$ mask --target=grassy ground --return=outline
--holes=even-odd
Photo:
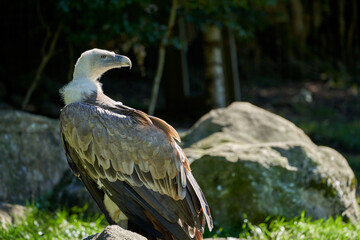
[[[345,240],[359,239],[360,235],[360,224],[355,225],[343,222],[340,216],[335,219],[331,218],[325,221],[321,219],[313,221],[303,214],[298,218],[287,220],[280,218],[274,220],[266,219],[263,224],[255,225],[246,220],[240,227],[229,230],[221,229],[223,228],[213,230],[212,233],[206,232],[204,237],[238,237],[242,239],[252,239],[265,240],[269,239],[284,240],[296,239],[337,240]],[[85,208],[74,208],[70,210],[60,210],[53,212],[41,210],[33,206],[29,207],[25,218],[14,225],[8,227],[8,230],[0,229],[0,240],[45,239],[53,240],[72,239],[80,239],[98,232],[102,231],[107,224],[103,216],[92,216],[90,217],[85,215]]]
[[[6,229],[0,228],[0,240],[43,239],[83,239],[83,238],[103,230],[107,223],[103,215],[97,215],[89,216],[85,215],[85,208],[79,208],[75,207],[69,210],[58,210],[54,212],[51,211],[41,210],[34,206],[28,206],[25,218],[20,220],[15,224],[10,226]]]
[[[243,239],[251,239],[266,240],[270,239],[283,240],[304,239],[329,240],[346,240],[359,239],[360,235],[360,224],[354,225],[350,223],[344,223],[340,216],[335,219],[330,218],[325,221],[322,219],[312,221],[311,218],[306,218],[304,213],[300,217],[288,220],[280,218],[274,220],[266,219],[265,222],[258,225],[254,225],[246,220],[238,229],[234,229],[231,231],[226,231],[222,229],[217,229],[216,234],[210,235],[213,237],[221,237],[234,236]]]

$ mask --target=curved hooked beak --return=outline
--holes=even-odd
[[[127,56],[115,54],[115,61],[119,66],[120,67],[130,67],[130,68],[132,67],[132,63],[130,59]]]

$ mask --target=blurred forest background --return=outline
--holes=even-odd
[[[177,0],[169,1],[129,0],[123,1],[115,0],[99,1],[72,0],[36,1],[23,0],[3,3],[1,27],[3,34],[1,47],[2,61],[0,68],[0,109],[19,109],[57,119],[63,104],[57,91],[70,80],[75,62],[82,52],[91,48],[102,48],[129,56],[133,62],[133,68],[109,71],[102,78],[105,93],[129,106],[148,112],[152,94],[154,79],[161,80],[155,111],[155,115],[162,117],[178,128],[188,128],[202,115],[212,108],[223,107],[236,100],[248,101],[285,117],[301,127],[316,143],[331,146],[345,154],[355,171],[360,170],[360,109],[359,105],[360,67],[360,36],[359,3],[355,0],[252,0],[207,0],[191,1]]]
[[[356,0],[172,0],[165,1],[156,0],[21,0],[2,3],[0,27],[2,32],[0,74],[0,109],[20,110],[57,119],[63,104],[58,90],[71,80],[74,66],[81,53],[92,48],[106,49],[129,57],[133,63],[132,69],[111,70],[103,75],[101,80],[105,94],[129,106],[162,118],[179,130],[188,129],[203,115],[213,108],[227,107],[233,101],[246,101],[284,117],[297,125],[317,144],[329,146],[340,152],[348,161],[359,181],[360,174],[360,2]],[[325,222],[321,219],[314,223],[321,239],[352,239],[338,231],[360,232],[360,225],[343,225],[339,218]],[[77,220],[78,216],[59,211],[57,223],[51,214],[50,221],[45,213],[45,218],[35,207],[30,214],[29,221],[37,236],[47,232],[49,222],[64,232],[63,219]],[[105,225],[103,219],[96,218],[96,231],[100,231]],[[281,219],[270,224],[283,230],[286,223]],[[304,220],[304,213],[300,219],[291,220],[289,224],[298,228],[298,222]],[[244,228],[256,233],[258,229],[247,224]],[[24,230],[20,227],[20,233],[29,231],[28,225],[23,223]],[[305,228],[304,236],[315,231]],[[337,235],[333,235],[333,228],[338,228]],[[59,235],[56,230],[48,234]],[[326,236],[322,233],[321,229],[326,229]]]

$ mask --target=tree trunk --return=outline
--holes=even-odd
[[[153,85],[151,98],[149,107],[148,112],[149,115],[153,115],[155,110],[160,84],[161,79],[163,72],[165,60],[166,47],[167,43],[166,43],[170,36],[176,19],[176,13],[178,6],[177,0],[172,0],[172,6],[170,12],[169,20],[167,28],[165,33],[160,43],[159,50],[158,63]]]
[[[356,32],[357,18],[357,0],[352,0],[352,11],[351,22],[350,22],[348,31],[347,36],[347,48],[348,56],[352,57],[355,55],[354,52],[353,44],[355,32]]]
[[[338,9],[339,13],[338,14],[339,32],[339,39],[340,49],[339,54],[343,60],[346,60],[345,53],[346,53],[345,44],[345,21],[344,10],[345,12],[344,0],[338,0]]]
[[[205,77],[208,82],[208,87],[210,98],[210,103],[212,107],[217,108],[226,107],[226,92],[224,72],[223,65],[223,57],[221,45],[221,29],[217,26],[213,25],[209,25],[205,27],[204,38],[204,46],[205,68]]]
[[[318,29],[321,25],[323,21],[322,8],[322,3],[319,1],[313,1],[313,26],[315,31],[319,30]]]
[[[237,50],[235,38],[233,30],[232,30],[228,28],[229,38],[230,53],[231,59],[231,64],[232,74],[234,93],[234,100],[237,101],[241,101],[241,95],[240,80],[238,68]]]
[[[241,101],[240,83],[238,67],[237,50],[235,38],[233,30],[228,27],[222,32],[223,52],[223,64],[225,72],[226,99],[226,103],[228,104],[234,101]]]
[[[179,20],[179,31],[180,39],[182,44],[181,49],[181,59],[182,79],[184,96],[186,97],[190,97],[190,87],[189,72],[187,58],[187,43],[186,34],[185,23],[183,18],[182,18],[180,19]]]
[[[290,5],[292,16],[293,33],[295,38],[295,40],[297,43],[296,49],[298,49],[298,54],[303,55],[304,54],[306,42],[307,34],[305,25],[304,20],[303,6],[301,2],[301,0],[290,0]]]

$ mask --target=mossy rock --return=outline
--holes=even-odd
[[[196,141],[185,142],[185,151],[192,164],[193,173],[204,192],[211,209],[215,224],[222,227],[231,227],[241,224],[245,215],[253,222],[261,222],[268,216],[282,216],[290,218],[300,215],[303,210],[312,218],[326,218],[341,215],[346,219],[356,222],[359,215],[355,197],[356,185],[356,179],[346,160],[336,151],[328,147],[316,146],[303,132],[290,122],[278,116],[247,103],[235,103],[224,109],[214,110],[200,119],[184,139],[189,139],[191,135]],[[261,134],[267,133],[274,137],[274,142],[268,137],[261,138]],[[217,122],[216,131],[208,131]],[[201,129],[206,129],[208,133],[203,133],[198,129],[199,125]],[[253,119],[257,123],[252,123],[249,119]]]

